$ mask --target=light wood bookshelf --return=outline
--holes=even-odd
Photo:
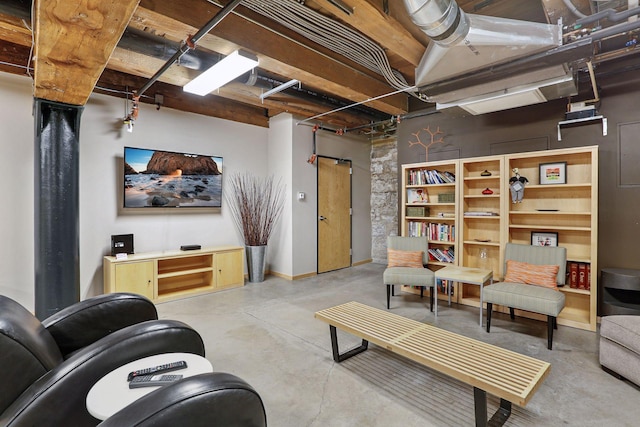
[[[506,227],[505,202],[507,198],[502,183],[509,176],[505,171],[505,161],[504,156],[488,156],[484,157],[460,159],[460,216],[459,224],[461,239],[459,258],[459,266],[489,269],[494,272],[494,277],[501,277],[503,273],[504,243],[506,239]],[[480,288],[475,285],[461,284],[458,302],[466,305],[479,306],[480,302]],[[491,190],[492,194],[482,194],[487,189]],[[492,215],[477,215],[479,212]]]
[[[592,146],[506,155],[506,167],[508,171],[518,167],[520,175],[528,178],[529,182],[525,187],[522,203],[508,203],[508,241],[516,243],[529,244],[531,240],[531,232],[536,231],[558,233],[558,245],[567,248],[567,261],[587,263],[591,266],[591,290],[569,288],[569,283],[559,289],[566,294],[565,308],[558,317],[558,323],[589,330],[596,331],[597,299],[598,194],[598,146]],[[566,184],[540,184],[540,163],[566,162]]]
[[[455,160],[424,163],[408,164],[402,166],[402,202],[403,210],[402,214],[401,235],[406,236],[424,236],[428,238],[430,249],[438,249],[443,250],[452,249],[456,257],[453,262],[444,262],[433,259],[428,262],[429,269],[436,270],[447,265],[457,265],[458,243],[458,228],[457,230],[459,204],[457,202],[459,196],[458,175],[459,162]],[[454,182],[438,183],[430,183],[425,177],[426,171],[437,171],[442,174],[447,173],[456,178]],[[431,224],[448,230],[449,238],[429,235],[428,228]],[[426,207],[429,213],[425,216],[407,216],[408,207]],[[409,192],[422,191],[426,196],[427,200],[419,202],[410,201]],[[457,284],[453,289],[452,301],[457,299]],[[439,299],[448,299],[446,295],[439,293]],[[427,233],[420,231],[420,226],[427,227]],[[414,291],[405,287],[404,291]],[[415,178],[421,176],[424,178]]]
[[[597,296],[598,146],[583,147],[410,164],[402,165],[402,196],[401,235],[415,235],[411,224],[440,222],[455,226],[455,239],[451,242],[429,240],[430,247],[453,246],[456,256],[453,265],[482,268],[487,264],[494,272],[494,280],[500,280],[504,274],[504,247],[507,242],[530,244],[532,231],[558,233],[559,245],[567,248],[568,261],[591,264],[591,289],[573,289],[567,284],[560,289],[566,296],[565,308],[558,317],[558,324],[595,331],[596,327]],[[456,175],[455,183],[439,184],[414,183],[409,180],[412,172],[433,169],[450,171]],[[540,164],[566,162],[566,183],[541,185],[539,179]],[[518,168],[520,175],[528,179],[522,203],[512,204],[509,191],[509,182],[513,168]],[[459,289],[455,286],[452,301],[466,305],[479,306],[479,287],[472,285],[461,285]],[[428,201],[415,204],[408,200],[408,191],[422,189],[428,193]],[[407,216],[406,207],[417,205],[429,207],[429,215],[425,217]],[[437,203],[437,195],[444,192],[455,193],[455,203]],[[467,214],[474,211],[491,212],[497,215],[473,216]],[[429,263],[430,268],[435,269],[447,264],[436,261]],[[537,318],[533,313],[522,312],[518,315]],[[494,194],[482,194],[485,188],[490,188]],[[482,249],[487,253],[487,262],[481,256]],[[486,169],[490,176],[481,175]],[[446,212],[446,217],[438,216]]]
[[[104,292],[134,292],[145,296],[155,302],[162,302],[185,297],[213,292],[232,287],[244,286],[243,261],[243,247],[225,246],[189,251],[170,251],[127,255],[127,259],[118,259],[112,256],[105,256],[103,260],[104,280]]]

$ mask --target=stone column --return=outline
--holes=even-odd
[[[397,150],[397,138],[392,138],[372,142],[371,159],[371,211],[372,233],[372,256],[373,262],[386,264],[387,260],[386,245],[386,236],[398,234],[398,173]]]

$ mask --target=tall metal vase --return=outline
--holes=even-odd
[[[264,274],[266,266],[266,255],[267,245],[261,246],[246,246],[246,250],[247,266],[249,278],[249,282],[255,283],[264,281]]]

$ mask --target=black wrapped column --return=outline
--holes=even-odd
[[[79,301],[79,138],[80,117],[83,107],[57,103],[35,98],[35,151],[35,199],[34,203],[35,217],[35,314],[41,320],[74,303]]]

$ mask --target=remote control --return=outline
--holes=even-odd
[[[181,379],[184,376],[180,374],[165,374],[163,375],[146,375],[134,377],[129,383],[129,389],[156,386],[161,386],[169,384]]]
[[[187,368],[187,364],[186,361],[178,361],[174,362],[156,366],[154,367],[133,371],[128,374],[127,381],[130,381],[137,376],[152,375],[172,371]]]

